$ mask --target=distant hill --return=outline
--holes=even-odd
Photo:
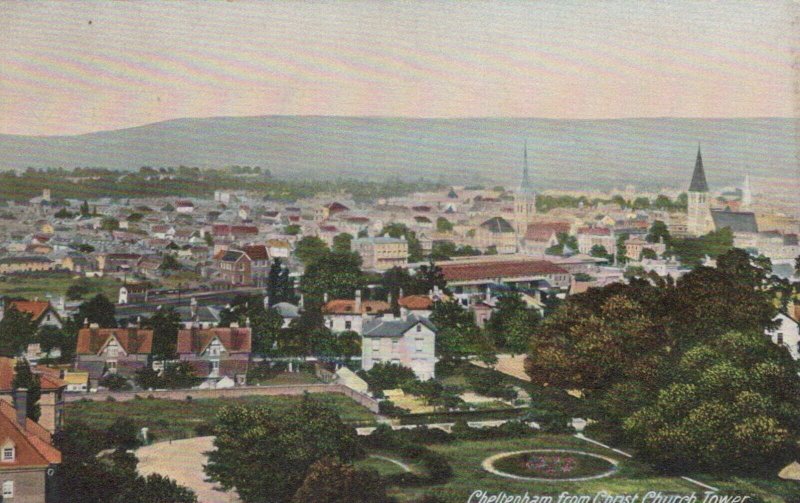
[[[281,116],[257,116],[172,120],[133,128],[80,135],[41,137],[0,135],[0,169],[89,166],[136,170],[141,166],[199,166],[258,165],[280,176],[301,178],[352,177],[375,179],[391,177],[442,179],[449,183],[516,184],[522,163],[523,140],[527,138],[532,178],[537,188],[624,187],[627,183],[647,188],[688,186],[698,141],[701,142],[707,175],[712,189],[739,183],[746,172],[755,178],[783,179],[800,177],[796,137],[797,120],[785,118],[742,119],[690,119],[662,118],[603,120],[495,119],[428,119]]]

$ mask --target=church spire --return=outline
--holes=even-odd
[[[689,190],[691,192],[708,192],[708,187],[704,171],[702,157],[699,142],[695,166]]]
[[[528,157],[527,144],[527,140],[525,140],[524,149],[524,159],[522,179],[520,185],[520,192],[528,193],[533,192],[531,185],[529,176]]]

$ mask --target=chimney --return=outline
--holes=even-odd
[[[26,429],[27,407],[27,398],[28,390],[25,388],[17,388],[13,394],[14,406],[16,410],[16,420],[24,431]]]
[[[391,291],[390,291],[387,296],[387,302],[390,306],[392,305],[393,297]]]
[[[327,292],[326,291],[323,295],[323,302],[326,303],[329,301],[329,297]]]
[[[269,295],[265,295],[263,302],[264,307],[265,309],[269,309],[271,307],[269,301]]]
[[[398,300],[402,299],[404,296],[404,292],[402,286],[399,290],[398,296]]]
[[[300,294],[298,305],[299,308],[302,309],[304,308],[304,295],[302,294]]]
[[[355,303],[354,310],[357,314],[361,312],[362,304],[362,299],[361,295],[362,293],[360,289],[359,289],[355,291]]]
[[[88,317],[84,319],[84,328],[88,328],[89,326]]]

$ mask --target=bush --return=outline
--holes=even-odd
[[[379,413],[384,415],[391,416],[397,416],[407,414],[411,411],[397,406],[389,400],[383,400],[379,402]]]
[[[195,433],[197,437],[211,436],[215,434],[215,427],[213,423],[208,422],[204,422],[199,424],[195,428]]]
[[[497,398],[510,401],[517,398],[517,393],[511,385],[506,382],[504,376],[498,372],[473,366],[464,367],[465,376],[469,385],[472,390],[481,395]]]
[[[121,375],[115,374],[108,374],[100,381],[100,385],[107,388],[112,391],[130,390],[131,386],[127,379]]]
[[[531,410],[531,418],[539,424],[542,432],[559,434],[574,433],[575,430],[571,423],[571,419],[569,415],[563,412],[554,410]]]

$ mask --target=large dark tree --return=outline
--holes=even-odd
[[[284,410],[275,410],[265,407],[225,407],[217,417],[215,449],[210,452],[205,470],[208,475],[226,489],[236,489],[243,502],[262,502],[267,494],[271,502],[288,502],[302,485],[311,466],[322,458],[331,457],[348,463],[364,455],[354,429],[344,424],[335,412],[306,396],[299,406]]]
[[[79,307],[78,312],[76,317],[79,323],[87,322],[91,324],[96,323],[102,328],[114,328],[118,325],[115,316],[115,306],[103,294],[99,294],[89,300],[83,303]]]
[[[28,344],[33,341],[36,330],[36,325],[31,319],[31,314],[21,312],[12,306],[6,310],[0,324],[0,356],[15,357],[25,350]]]
[[[500,350],[516,354],[524,353],[528,348],[530,339],[539,321],[539,314],[533,309],[528,307],[519,294],[509,293],[500,297],[491,318],[487,321],[486,328],[489,335],[493,340],[496,347]]]
[[[317,261],[327,253],[330,251],[324,241],[315,236],[305,236],[296,243],[294,252],[296,257],[306,266],[307,266]]]
[[[800,436],[800,382],[793,361],[785,349],[773,344],[760,333],[730,332],[719,337],[710,339],[686,352],[673,370],[675,382],[659,392],[657,399],[629,417],[624,424],[625,431],[640,453],[665,468],[682,472],[693,469],[732,473],[759,472],[771,475],[798,455],[797,441]]]
[[[352,464],[343,463],[334,458],[325,458],[318,461],[311,466],[302,484],[292,498],[292,503],[305,503],[309,502],[320,503],[389,503],[393,501],[386,495],[386,485],[377,472],[373,470],[356,470]]]
[[[285,267],[280,258],[275,258],[271,265],[267,280],[266,289],[270,307],[282,302],[294,302],[294,288],[293,281],[290,276],[289,269]]]
[[[27,395],[26,400],[27,408],[26,413],[27,417],[37,422],[41,414],[41,410],[39,402],[41,395],[41,388],[39,376],[33,374],[28,363],[25,359],[19,359],[15,365],[14,369],[15,373],[12,383],[13,390],[23,388],[27,389]]]
[[[144,321],[144,326],[152,329],[153,333],[152,356],[157,359],[171,359],[176,356],[177,346],[176,348],[178,332],[180,327],[180,316],[172,307],[168,307],[157,310],[149,319]]]
[[[324,257],[307,266],[300,285],[301,291],[306,295],[307,299],[322,299],[326,293],[333,299],[353,298],[356,290],[366,288],[366,279],[360,268],[362,259],[356,253],[326,253]]]

